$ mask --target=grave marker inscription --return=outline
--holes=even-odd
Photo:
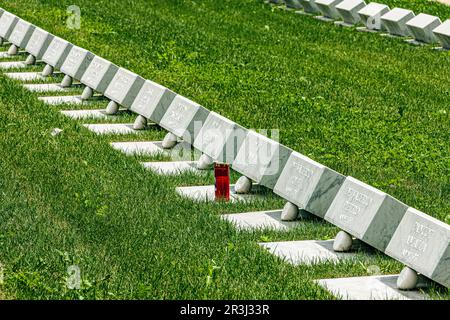
[[[301,209],[323,218],[339,190],[345,178],[344,176],[328,168],[297,152],[292,152],[273,190],[277,194],[281,196]]]
[[[325,220],[329,221],[343,230],[372,246],[384,252],[396,229],[403,217],[408,207],[404,204],[391,196],[356,179],[351,177],[347,177],[338,192],[327,212],[325,216]]]
[[[226,118],[214,112],[210,112],[203,126],[200,130],[194,142],[194,147],[216,161],[224,163],[232,164],[242,144],[244,139],[247,134],[248,130]]]
[[[438,17],[426,14],[421,13],[407,22],[406,23],[407,28],[411,33],[415,40],[424,43],[433,43],[437,41],[437,39],[432,31],[436,28],[441,24],[441,20]]]
[[[193,143],[199,130],[205,122],[209,114],[208,110],[196,103],[184,97],[177,95],[168,108],[161,120],[160,126],[171,132],[176,136],[191,144]]]
[[[244,175],[254,181],[268,188],[273,189],[292,151],[292,150],[263,135],[250,130],[244,140],[237,154],[232,166],[234,170]]]
[[[165,87],[151,81],[146,80],[140,90],[133,102],[130,108],[130,110],[135,112],[156,123],[159,124],[176,95],[173,91],[170,90]]]

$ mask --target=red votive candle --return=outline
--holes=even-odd
[[[222,200],[229,201],[230,197],[230,186],[229,169],[229,165],[225,164],[215,163],[214,167],[215,181],[215,199],[218,200]]]

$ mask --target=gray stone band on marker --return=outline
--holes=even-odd
[[[56,68],[54,69],[60,69],[62,65],[67,57],[70,51],[73,46],[73,44],[69,43],[64,50],[58,61],[54,67]]]
[[[55,36],[49,33],[44,41],[44,42],[39,52],[36,56],[36,59],[42,59],[42,58],[44,55],[51,42],[52,42],[55,37]]]
[[[172,102],[176,96],[174,92],[170,90],[165,90],[161,98],[158,102],[156,107],[154,111],[148,119],[155,122],[155,123],[160,124],[161,121],[167,110]]]
[[[36,28],[35,26],[31,25],[22,41],[19,47],[24,48],[25,48],[29,41],[33,33]]]
[[[94,54],[90,52],[87,52],[87,53],[75,74],[73,77],[74,79],[79,80],[82,78],[87,69],[94,58]]]
[[[103,77],[99,84],[95,89],[94,87],[95,90],[103,94],[106,90],[108,86],[119,69],[119,67],[115,65],[111,64]]]
[[[138,95],[146,80],[141,77],[137,77],[134,82],[122,103],[123,107],[130,108]]]
[[[5,39],[9,39],[9,38],[13,31],[15,26],[19,20],[20,19],[16,17],[13,21],[7,32],[6,32],[4,37]]]

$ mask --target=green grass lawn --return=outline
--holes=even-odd
[[[352,175],[441,220],[450,223],[450,53],[433,51],[430,47],[413,47],[399,40],[342,28],[272,7],[257,0],[76,1],[82,11],[81,30],[66,29],[66,9],[73,1],[16,0],[0,6],[39,26],[185,96],[249,128],[280,128],[282,143],[346,175]],[[41,103],[18,83],[0,75],[0,261],[4,270],[4,282],[0,287],[0,297],[23,299],[182,299],[329,299],[334,297],[313,283],[313,279],[368,275],[368,267],[376,264],[384,274],[400,272],[400,264],[374,251],[360,255],[360,261],[294,267],[279,260],[258,247],[258,241],[332,239],[338,229],[322,221],[305,221],[288,233],[260,231],[240,233],[219,218],[219,214],[281,208],[284,201],[270,196],[265,201],[238,205],[191,202],[176,196],[175,186],[213,183],[212,174],[202,177],[187,174],[176,177],[161,177],[144,170],[139,163],[140,157],[127,157],[109,146],[108,142],[122,139],[118,137],[98,137],[74,121],[64,118],[58,111],[72,106],[52,107]],[[443,20],[450,18],[450,7],[421,0],[412,2],[385,0],[391,7],[398,6],[437,15]],[[66,286],[67,268],[72,265],[80,266],[83,281],[81,290],[68,290]],[[141,140],[161,139],[165,132],[155,127],[137,138]],[[450,299],[448,290],[432,288],[432,297]],[[53,137],[49,134],[55,126],[64,129],[61,135]],[[117,121],[132,122],[131,115],[124,114]],[[91,107],[106,107],[105,101]]]

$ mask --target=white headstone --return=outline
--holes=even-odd
[[[414,13],[410,10],[399,8],[395,8],[385,14],[381,17],[381,21],[390,34],[400,36],[409,36],[411,35],[405,23],[415,17]]]
[[[135,112],[144,117],[153,121],[158,124],[159,124],[167,109],[170,105],[175,97],[176,94],[172,91],[163,86],[151,81],[146,80],[140,90],[133,102],[130,108],[131,111]]]
[[[414,270],[450,289],[450,226],[413,208],[409,208],[398,226],[385,251],[388,255],[402,262]]]
[[[242,174],[256,182],[269,188],[273,188],[279,177],[288,159],[292,152],[293,151],[275,141],[253,131],[249,131],[244,140],[233,162],[232,169]]]
[[[19,20],[16,24],[9,38],[9,41],[16,46],[24,49],[29,40],[33,32],[35,27],[28,22],[27,22],[23,20]]]
[[[366,6],[366,4],[364,0],[345,0],[340,3],[336,5],[336,9],[340,15],[343,19],[344,22],[348,24],[356,24],[360,21],[360,17],[358,13],[358,11],[359,11]]]
[[[131,104],[135,99],[144,83],[144,79],[136,74],[123,68],[120,68],[115,75],[105,92],[105,96],[114,101],[126,107],[131,107]]]
[[[420,42],[427,43],[433,43],[437,41],[436,37],[433,33],[433,30],[438,27],[441,23],[441,21],[438,17],[426,14],[421,13],[407,22],[406,21],[406,25],[409,30],[415,39]]]
[[[344,180],[344,176],[328,168],[297,152],[293,152],[290,156],[273,190],[277,194],[296,205],[301,209],[323,218],[328,209],[335,197]]]
[[[381,16],[385,14],[389,11],[389,7],[387,5],[372,2],[357,12],[360,16],[362,22],[363,22],[367,29],[372,30],[383,30],[384,26],[382,25]]]
[[[450,49],[450,19],[449,19],[434,29],[433,32],[435,36],[442,44],[444,49]]]
[[[25,50],[34,56],[38,59],[41,59],[54,37],[54,36],[40,28],[35,28],[35,29],[32,35],[25,48]]]
[[[297,9],[301,8],[301,5],[299,0],[285,0],[286,4],[286,7],[289,8]]]
[[[62,65],[60,69],[63,73],[72,77],[78,80],[80,80],[83,75],[87,69],[94,57],[94,55],[88,51],[84,49],[77,46],[73,46],[70,51]]]
[[[0,18],[0,37],[5,38],[3,39],[9,40],[9,37],[12,32],[15,25],[18,21],[18,17],[6,11],[5,11]]]
[[[208,116],[203,126],[197,135],[193,145],[197,149],[210,157],[214,160],[219,162],[232,164],[241,145],[248,131],[241,126],[222,116],[212,111]]]
[[[209,112],[208,110],[196,103],[182,96],[177,95],[170,105],[159,123],[161,127],[171,132],[176,136],[181,138],[185,141],[191,143],[195,140],[196,135],[207,119]]]
[[[82,77],[81,76],[80,82],[93,89],[103,94],[106,90],[111,81],[118,70],[118,67],[112,63],[98,56],[95,56],[90,63]]]
[[[304,10],[304,12],[309,13],[316,13],[320,12],[316,4],[315,5],[315,0],[299,0],[300,3]]]
[[[332,19],[338,19],[340,16],[337,10],[336,9],[336,5],[337,5],[343,1],[344,0],[316,0],[315,2],[319,10],[320,10],[324,17]]]
[[[405,214],[408,207],[404,204],[391,196],[356,179],[351,177],[347,177],[333,201],[325,216],[326,220],[357,238],[378,249],[384,252],[396,229]]]
[[[59,69],[67,56],[72,46],[69,42],[59,37],[54,37],[49,46],[43,55],[42,60],[51,66]]]

